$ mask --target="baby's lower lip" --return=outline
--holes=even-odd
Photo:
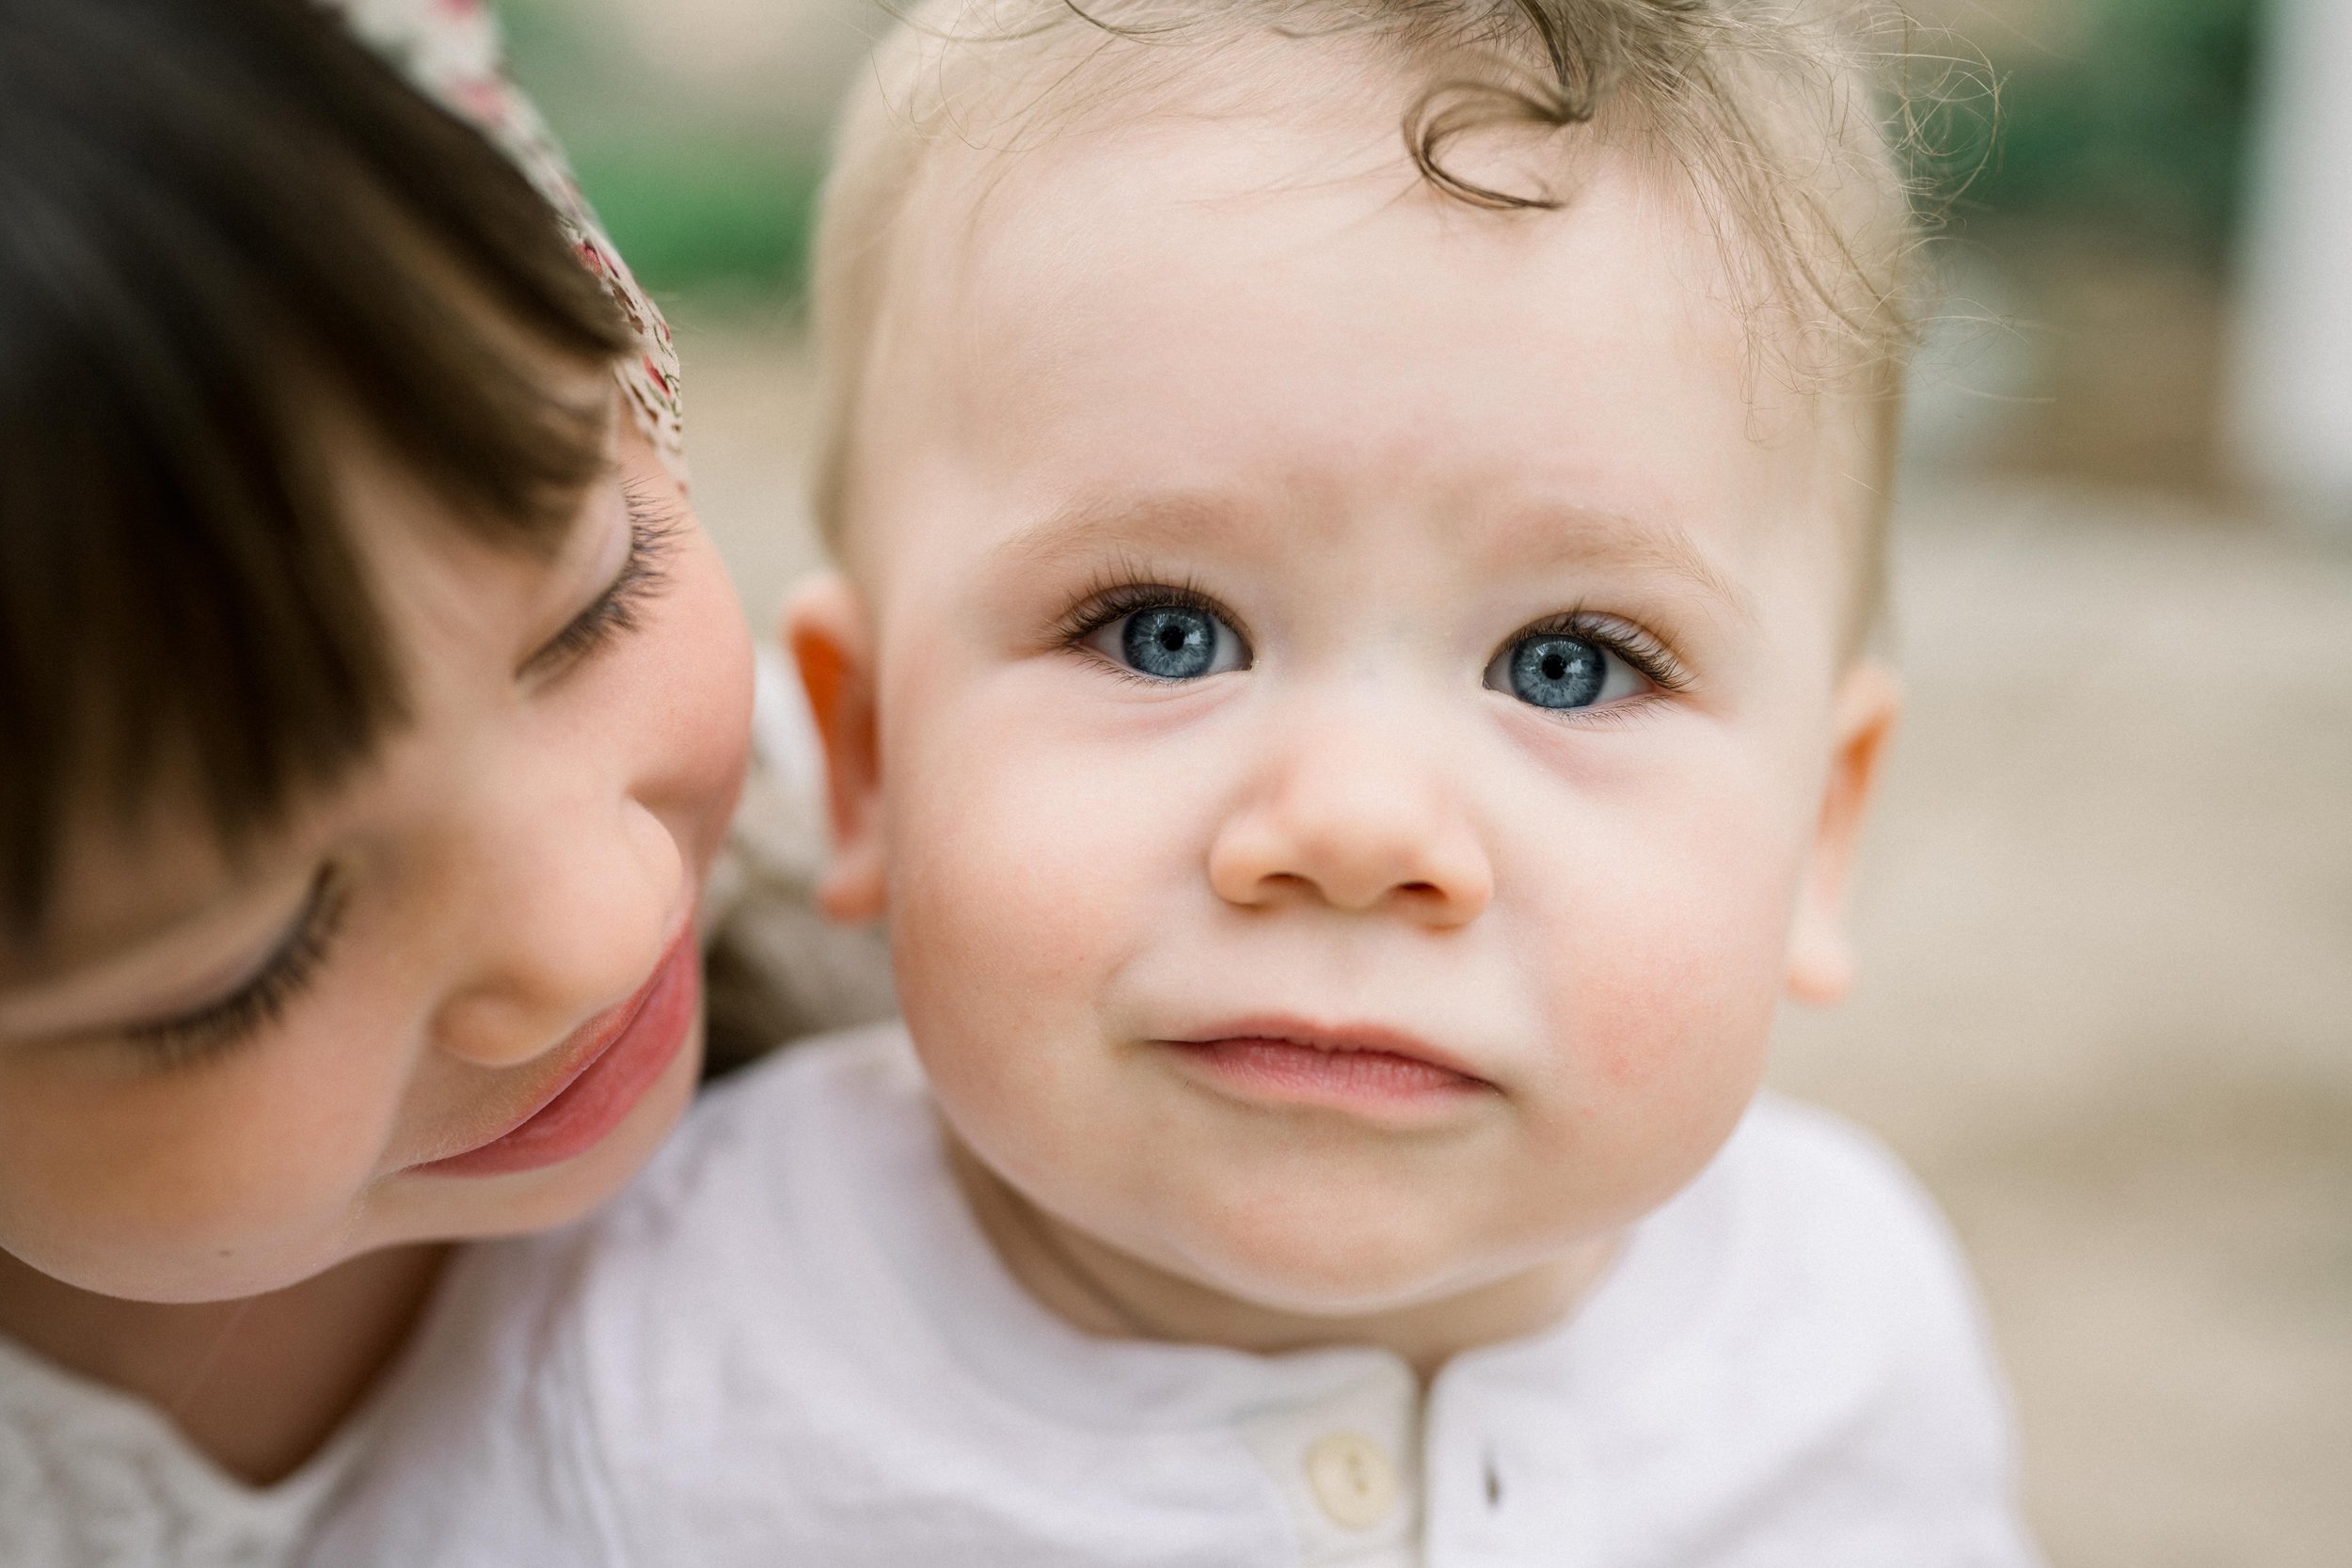
[[[588,1151],[617,1127],[666,1070],[690,1036],[699,1005],[701,963],[690,922],[642,988],[607,1016],[608,1038],[582,1068],[528,1117],[499,1136],[459,1154],[413,1167],[410,1174],[465,1177],[503,1175],[556,1164]]]
[[[1426,1110],[1493,1090],[1485,1081],[1421,1058],[1381,1050],[1332,1048],[1281,1038],[1247,1036],[1198,1041],[1167,1041],[1187,1067],[1248,1098],[1345,1110]]]

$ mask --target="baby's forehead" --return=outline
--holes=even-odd
[[[1652,165],[1629,152],[1584,159],[1573,199],[1557,211],[1502,214],[1463,208],[1418,180],[1375,104],[1358,113],[1168,116],[1089,124],[1020,154],[962,154],[912,214],[890,344],[866,407],[887,411],[897,440],[949,441],[997,466],[1026,461],[1078,478],[1098,460],[1160,463],[1179,488],[1187,470],[1228,462],[1354,465],[1375,485],[1383,468],[1454,467],[1467,488],[1484,471],[1571,490],[1600,468],[1650,493],[1581,498],[1597,510],[1640,515],[1682,484],[1694,451],[1756,455],[1754,483],[1782,483],[1815,455],[1819,404],[1753,373],[1749,324],[1732,301],[1715,236]],[[1651,453],[1656,472],[1616,460],[1629,451]]]
[[[1660,9],[1655,28],[1584,34],[1544,7],[1176,7],[1144,29],[1043,1],[1003,12],[1035,24],[964,36],[952,0],[938,0],[883,46],[872,91],[854,100],[819,230],[815,301],[824,374],[816,505],[828,539],[854,562],[874,527],[865,490],[882,442],[982,430],[1021,441],[1097,411],[1105,389],[1073,374],[1152,358],[1113,331],[1147,316],[1214,339],[1267,325],[1257,365],[1227,367],[1253,383],[1282,358],[1281,332],[1303,321],[1335,325],[1366,344],[1398,337],[1456,351],[1491,384],[1519,385],[1518,413],[1626,384],[1660,391],[1669,370],[1740,378],[1738,438],[1672,410],[1687,447],[1724,452],[1754,437],[1786,467],[1800,448],[1818,511],[1835,514],[1856,585],[1852,637],[1872,619],[1910,314],[1915,228],[1875,94],[1901,46],[1855,17],[1775,6]],[[1433,400],[1441,381],[1398,364],[1307,389],[1331,407]],[[1560,342],[1561,309],[1613,288],[1636,330]],[[955,404],[978,366],[991,383],[977,408]]]
[[[1820,442],[1804,408],[1757,410],[1738,319],[1677,273],[1705,280],[1706,240],[1661,213],[1638,168],[1597,169],[1577,210],[1508,218],[1422,204],[1373,178],[1268,184],[1312,148],[1268,135],[1245,164],[1203,135],[1194,147],[1156,133],[1104,140],[1004,182],[931,261],[930,294],[872,405],[892,410],[872,442],[875,566],[914,576],[878,588],[911,604],[946,582],[1088,580],[1133,569],[1213,581],[1319,582],[1313,605],[1418,606],[1431,616],[1540,580],[1714,620],[1748,617],[1759,604],[1834,615],[1843,572],[1839,539],[1819,507]]]
[[[1607,244],[1670,263],[1693,306],[1727,296],[1714,215],[1688,198],[1687,183],[1639,145],[1590,145],[1549,172],[1563,198],[1551,207],[1502,213],[1469,206],[1428,181],[1398,142],[1391,91],[1270,90],[1263,101],[1188,110],[1180,99],[1152,110],[1108,106],[1057,121],[1053,135],[1014,146],[932,146],[899,215],[899,241],[930,286],[970,289],[977,281],[1054,292],[1121,262],[1172,277],[1212,268],[1282,267],[1302,282],[1327,262],[1326,285],[1343,284],[1388,247],[1445,246],[1457,290],[1474,288],[1497,256],[1560,249],[1562,232],[1611,228]],[[1639,228],[1624,227],[1628,208],[1639,209]],[[1431,288],[1430,305],[1442,306],[1447,289]]]

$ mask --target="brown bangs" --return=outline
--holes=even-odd
[[[185,778],[231,843],[279,817],[299,792],[330,784],[359,760],[404,710],[398,658],[322,468],[320,395],[356,416],[483,540],[532,553],[552,550],[582,488],[601,471],[607,406],[567,401],[550,386],[550,363],[609,361],[628,345],[625,324],[527,180],[477,133],[427,101],[304,0],[0,0],[0,932],[29,940],[54,897],[58,844],[69,822],[139,811],[164,774]]]

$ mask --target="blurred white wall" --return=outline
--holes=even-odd
[[[2352,529],[2352,0],[2270,0],[2267,46],[2262,67],[2253,197],[2241,262],[2238,339],[2229,435],[2247,479],[2341,529]]]

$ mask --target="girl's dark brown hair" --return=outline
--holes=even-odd
[[[527,180],[475,131],[421,97],[308,0],[0,0],[0,937],[30,941],[55,900],[59,844],[69,823],[135,817],[166,779],[190,789],[231,845],[283,816],[297,796],[343,776],[404,714],[402,673],[358,551],[331,503],[319,404],[352,417],[447,501],[460,527],[504,548],[551,551],[581,490],[601,472],[608,407],[558,393],[554,366],[608,361],[627,346],[626,325]]]

